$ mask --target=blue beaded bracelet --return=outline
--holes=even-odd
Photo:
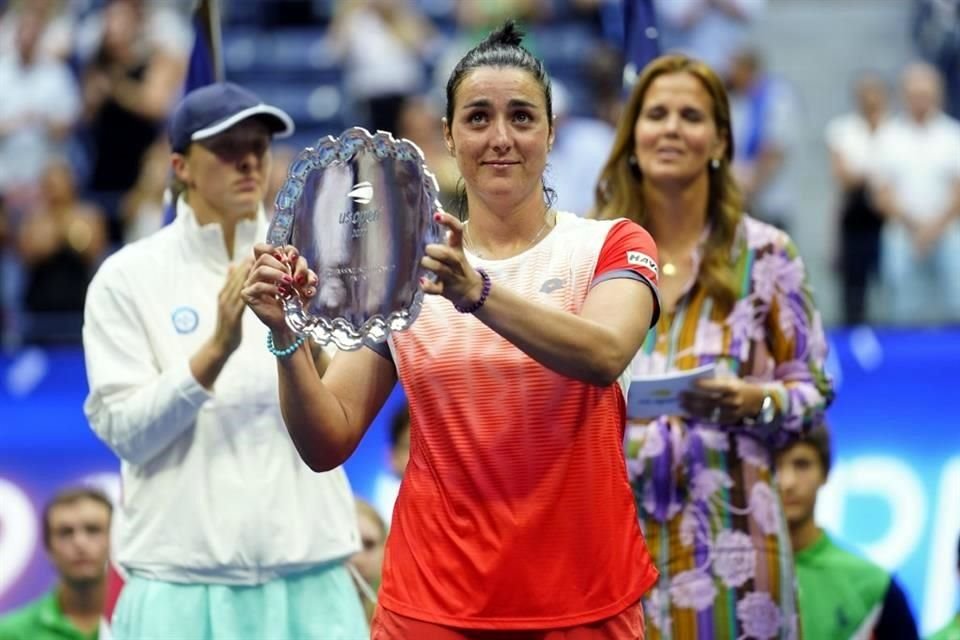
[[[458,312],[466,314],[472,314],[479,310],[485,303],[489,295],[491,288],[491,278],[483,268],[476,268],[476,270],[481,277],[483,283],[480,298],[468,307],[462,307],[455,304],[454,307]]]
[[[306,337],[301,335],[290,345],[284,349],[278,349],[275,345],[273,339],[272,332],[268,331],[267,334],[267,347],[271,354],[282,359],[290,356],[305,342]]]

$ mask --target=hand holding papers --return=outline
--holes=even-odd
[[[692,369],[670,372],[662,374],[633,377],[630,385],[627,402],[627,417],[633,420],[647,418],[651,419],[661,415],[687,415],[680,403],[680,396],[684,392],[693,390],[696,380],[714,377],[716,368],[715,362]]]

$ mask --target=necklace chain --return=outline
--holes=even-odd
[[[543,236],[549,227],[550,218],[549,214],[551,210],[547,209],[544,214],[544,223],[536,234],[518,253],[525,251],[539,241]],[[479,248],[470,235],[469,228],[469,220],[463,223],[464,235],[468,245],[478,257],[483,258],[486,257],[475,249]]]

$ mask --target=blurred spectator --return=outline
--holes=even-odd
[[[915,42],[921,55],[938,68],[945,80],[945,111],[955,118],[960,119],[960,0],[915,0],[914,29]]]
[[[574,98],[565,85],[557,80],[553,81],[553,103],[555,118],[555,141],[549,155],[548,176],[550,184],[557,194],[556,204],[558,208],[584,216],[593,209],[594,195],[591,186],[596,184],[613,144],[616,123],[619,116],[622,103],[621,95],[623,59],[619,52],[606,45],[596,45],[587,56],[580,69],[586,89],[579,111],[574,110]]]
[[[938,320],[945,315],[952,321],[960,321],[960,235],[960,129],[960,122],[942,112],[942,81],[936,69],[925,63],[916,63],[907,67],[902,76],[903,101],[907,113],[892,120],[880,130],[877,146],[876,204],[888,220],[882,236],[881,268],[894,321],[904,323],[916,322],[927,308],[939,312]],[[937,300],[945,308],[938,310]]]
[[[193,31],[185,16],[169,5],[148,3],[143,0],[110,0],[101,12],[90,18],[84,26],[84,39],[95,42],[92,53],[83,69],[84,119],[88,127],[91,161],[88,189],[111,218],[111,242],[118,242],[122,235],[118,208],[121,198],[137,181],[143,154],[157,138],[165,121],[181,91],[193,42]]]
[[[354,98],[362,112],[361,117],[372,131],[381,130],[396,132],[404,97],[423,90],[426,77],[422,58],[433,36],[433,27],[411,0],[345,0],[339,4],[331,26],[334,47],[341,59],[344,67],[347,94]]]
[[[394,415],[391,421],[390,432],[389,466],[393,476],[380,475],[377,479],[374,491],[374,502],[379,513],[385,522],[390,522],[401,482],[409,460],[410,450],[410,416],[408,407],[405,403]]]
[[[760,52],[752,49],[741,49],[733,57],[728,79],[730,103],[733,122],[734,148],[735,153],[733,169],[744,198],[745,209],[754,217],[789,231],[794,203],[788,171],[788,164],[794,143],[799,134],[798,116],[793,93],[786,84],[765,71]]]
[[[848,326],[864,323],[867,318],[866,305],[869,282],[876,273],[879,264],[880,240],[883,218],[869,196],[867,185],[876,156],[875,146],[879,129],[886,122],[888,111],[888,98],[886,85],[878,75],[866,74],[857,79],[855,88],[856,110],[830,120],[826,129],[826,140],[834,179],[839,189],[838,226],[840,244],[837,264],[842,281],[842,296],[843,320]]]
[[[705,62],[723,77],[729,69],[732,54],[743,46],[749,37],[751,25],[765,12],[767,0],[657,0],[655,4],[660,32],[660,49],[665,52],[679,51]]]
[[[44,508],[43,523],[44,547],[58,575],[57,584],[47,594],[0,619],[0,640],[97,640],[104,602],[106,565],[109,554],[112,506],[108,498],[97,490],[86,488],[74,488],[61,491]]]
[[[8,206],[21,209],[33,196],[40,176],[49,162],[60,150],[79,114],[79,99],[74,81],[68,68],[62,61],[42,56],[38,49],[39,39],[44,27],[43,16],[32,11],[23,11],[18,21],[15,51],[0,56],[0,93],[4,96],[0,104],[0,192],[7,197]]]
[[[457,185],[460,175],[455,159],[447,147],[443,137],[442,114],[426,96],[411,96],[404,100],[400,111],[396,136],[413,141],[422,150],[428,167],[437,179],[439,190],[439,199],[445,210],[453,212],[457,195]]]
[[[376,607],[376,594],[380,586],[387,529],[383,520],[374,508],[364,500],[357,498],[356,503],[359,530],[361,541],[361,550],[350,558],[349,563],[355,571],[354,576],[360,597],[363,602],[368,621],[372,620]]]
[[[960,640],[960,611],[951,622],[928,639],[929,640]],[[958,537],[956,562],[957,562],[958,577],[960,577],[960,539]]]
[[[7,9],[0,18],[0,55],[16,52],[17,34],[21,19],[25,13],[32,13],[39,17],[43,25],[38,40],[37,50],[40,56],[66,60],[72,52],[74,30],[75,26],[73,16],[69,10],[67,0],[16,0],[8,4]]]
[[[23,336],[26,342],[43,343],[79,340],[86,289],[106,249],[106,226],[102,212],[96,206],[78,199],[72,168],[65,160],[57,160],[48,166],[42,177],[40,198],[35,208],[25,218],[18,232],[18,247],[24,270],[23,308],[26,313]]]
[[[594,193],[590,187],[596,183],[613,145],[615,130],[612,125],[598,117],[576,116],[570,113],[571,97],[562,84],[554,80],[552,87],[556,134],[554,144],[550,152],[547,172],[548,184],[557,193],[556,206],[561,210],[568,211],[584,216],[592,210],[594,203]]]
[[[170,147],[164,139],[157,139],[144,153],[138,177],[132,189],[125,194],[120,205],[123,243],[127,244],[148,236],[162,227],[169,195],[166,190],[170,174]]]
[[[275,144],[271,150],[272,160],[265,190],[263,202],[267,218],[272,220],[275,210],[275,205],[277,194],[284,184],[287,178],[290,165],[300,152],[290,145],[280,144]]]
[[[607,44],[599,43],[590,50],[579,70],[588,95],[592,104],[592,113],[601,120],[613,126],[618,122],[623,103],[623,78],[624,58],[619,50]]]
[[[831,450],[828,432],[824,426],[817,425],[798,441],[780,451],[777,457],[777,477],[794,553],[799,591],[801,622],[804,637],[819,639],[871,638],[877,640],[916,640],[918,636],[915,622],[905,596],[896,580],[885,570],[871,562],[841,548],[816,524],[814,515],[818,493],[827,480],[831,462]]]

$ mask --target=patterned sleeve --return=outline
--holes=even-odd
[[[772,392],[777,409],[779,430],[777,438],[785,440],[808,429],[822,419],[824,411],[834,398],[833,385],[824,368],[827,352],[827,344],[819,312],[816,308],[804,265],[795,245],[786,235],[781,233],[776,240],[757,252],[751,273],[755,302],[766,309],[765,341],[774,362],[773,381],[766,386]]]
[[[623,220],[616,223],[609,231],[600,252],[594,272],[591,287],[610,279],[623,278],[634,279],[644,283],[651,289],[654,297],[654,313],[651,325],[656,324],[660,314],[660,304],[658,286],[657,248],[653,239],[643,227],[629,220]]]

